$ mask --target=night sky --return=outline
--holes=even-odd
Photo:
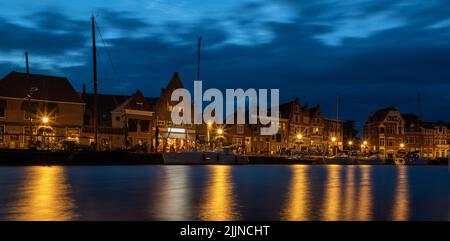
[[[450,5],[449,1],[423,0],[394,1],[390,0],[328,0],[306,1],[299,0],[267,1],[233,0],[221,1],[191,0],[187,1],[160,0],[154,1],[31,1],[18,0],[0,2],[0,76],[13,70],[25,71],[23,51],[30,51],[30,72],[35,73],[67,76],[78,91],[85,82],[92,89],[92,64],[90,16],[95,15],[102,38],[98,34],[99,88],[101,93],[131,94],[138,88],[147,96],[158,96],[174,71],[178,71],[186,87],[192,89],[195,75],[195,57],[197,36],[203,36],[201,78],[204,82],[204,88],[280,88],[281,101],[287,101],[298,95],[303,105],[307,101],[310,106],[320,104],[326,117],[336,117],[336,95],[340,96],[340,119],[356,119],[360,127],[369,113],[384,107],[395,106],[403,112],[416,112],[416,95],[421,94],[421,112],[423,119],[432,121],[443,120],[450,121]]]

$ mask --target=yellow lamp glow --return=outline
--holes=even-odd
[[[300,134],[298,134],[297,137],[297,139],[302,139],[302,135]]]
[[[222,133],[223,135],[223,129],[218,129],[217,132],[217,134],[221,135]]]
[[[334,137],[332,137],[332,142],[336,142],[336,138]]]
[[[401,142],[400,147],[403,148],[404,146],[403,142],[402,144]]]
[[[367,141],[364,141],[363,144],[366,145],[367,145]]]
[[[350,141],[347,143],[351,146],[353,143],[354,142]]]
[[[46,124],[49,122],[49,118],[47,117],[43,117],[42,120],[43,123]]]

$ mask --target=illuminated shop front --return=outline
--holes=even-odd
[[[175,151],[191,150],[195,148],[195,132],[196,131],[184,128],[169,127],[167,128],[159,128],[158,143],[157,147],[157,151],[164,151],[168,152]],[[155,147],[157,143],[153,143]]]

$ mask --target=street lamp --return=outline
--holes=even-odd
[[[217,130],[217,134],[222,135],[223,133],[223,129],[220,128]]]
[[[210,146],[210,130],[212,126],[212,122],[210,120],[207,124],[207,136],[208,150]]]
[[[301,136],[303,135],[299,133],[299,135],[298,133],[296,137],[298,142],[298,146],[299,148],[301,153],[301,140],[303,136]]]
[[[332,137],[331,140],[333,143],[333,154],[336,155],[337,155],[336,139],[336,137]]]
[[[349,157],[352,153],[352,148],[353,142],[351,141],[348,142],[349,148]]]
[[[29,89],[29,93],[27,94],[28,104],[28,110],[27,110],[29,117],[29,127],[30,143],[30,147],[33,141],[33,135],[32,124],[31,107],[31,101],[33,93],[38,91],[39,89],[36,87],[32,87]]]
[[[49,118],[45,116],[42,118],[42,122],[45,124],[47,124],[49,122]]]
[[[401,143],[400,145],[400,149],[401,147],[403,149],[405,145],[403,144],[405,143]]]

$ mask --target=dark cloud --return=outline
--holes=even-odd
[[[289,21],[262,20],[266,2],[245,4],[234,12],[226,13],[227,21],[233,21],[241,34],[253,36],[244,45],[236,41],[227,43],[233,33],[223,27],[225,22],[207,14],[195,22],[165,21],[157,26],[128,11],[112,10],[106,7],[96,12],[102,32],[115,31],[127,32],[109,37],[105,34],[107,50],[100,39],[98,46],[99,75],[101,92],[125,93],[129,94],[140,88],[148,96],[157,96],[174,71],[178,71],[189,89],[195,76],[195,52],[197,37],[202,35],[203,45],[201,69],[205,88],[281,88],[282,102],[299,95],[303,103],[307,102],[311,105],[320,104],[328,117],[335,117],[336,95],[340,96],[341,105],[340,118],[356,119],[361,126],[370,111],[393,105],[406,112],[414,112],[416,95],[420,91],[422,98],[422,113],[424,118],[431,120],[443,119],[450,120],[449,106],[450,52],[450,31],[445,28],[435,28],[429,27],[450,17],[450,10],[443,1],[440,5],[425,4],[416,5],[398,1],[368,1],[358,4],[348,1],[285,1],[297,15]],[[79,90],[83,83],[91,85],[92,78],[89,17],[86,22],[74,20],[57,11],[37,12],[30,17],[37,27],[26,27],[1,19],[0,26],[0,48],[10,51],[27,49],[33,54],[38,54],[60,62],[65,56],[69,64],[60,66],[57,72],[68,76]],[[363,29],[351,29],[353,22],[359,19],[370,19],[371,15],[380,22],[367,21],[367,26],[356,25]],[[2,74],[22,67],[6,62],[0,65]],[[260,41],[257,35],[252,35],[255,28],[259,28],[270,37],[270,41]],[[159,35],[154,28],[163,29],[167,34]],[[67,56],[68,51],[76,51],[76,57]],[[56,70],[36,69],[51,74]],[[148,31],[148,35],[132,35]],[[390,25],[392,20],[402,24]],[[70,64],[74,57],[77,64]],[[392,26],[380,29],[381,25]]]

